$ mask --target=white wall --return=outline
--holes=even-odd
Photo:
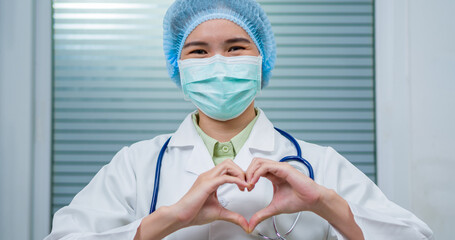
[[[50,206],[50,147],[51,125],[51,16],[50,0],[0,0],[0,239],[41,239],[49,232]]]
[[[32,1],[17,2],[13,1],[0,1],[0,8],[0,80],[0,186],[1,190],[0,205],[0,239],[30,239],[31,221],[28,214],[31,210],[31,190],[32,166],[31,162],[32,146],[32,121],[33,117],[32,106],[32,75],[33,71],[32,62],[32,42],[33,38],[32,23]]]
[[[413,212],[430,226],[434,232],[436,239],[453,239],[451,229],[455,224],[455,188],[450,174],[455,168],[455,158],[451,150],[455,145],[455,29],[453,13],[455,9],[455,1],[449,0],[376,0],[376,64],[377,124],[378,180],[379,185],[390,198]]]

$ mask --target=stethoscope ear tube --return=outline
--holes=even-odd
[[[279,161],[282,162],[293,161],[297,161],[305,165],[307,168],[309,172],[309,176],[314,182],[314,174],[313,169],[311,165],[308,161],[301,157],[297,156],[287,156],[283,158]]]
[[[290,161],[292,160],[297,161],[305,165],[307,168],[309,172],[309,176],[313,181],[314,179],[314,174],[313,169],[310,163],[305,159],[301,156],[301,149],[296,139],[286,132],[282,130],[275,127],[275,128],[279,133],[285,137],[294,144],[295,148],[296,148],[297,154],[296,156],[287,156],[281,159],[280,162],[285,162]]]
[[[293,137],[288,133],[278,128],[274,127],[274,129],[278,131],[279,133],[285,137],[290,141],[292,142],[295,147],[297,152],[297,156],[301,158],[302,158],[301,155],[301,150],[300,146],[294,137]]]
[[[161,166],[164,153],[167,148],[169,142],[171,138],[170,136],[169,138],[164,144],[160,151],[157,161],[155,175],[154,188],[152,198],[151,207],[149,213],[149,214],[153,213],[156,209],[157,200],[159,188],[160,174]]]

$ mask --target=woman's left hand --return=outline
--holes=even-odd
[[[317,209],[319,201],[325,188],[317,184],[310,178],[303,174],[287,163],[283,163],[265,159],[255,158],[250,165],[246,172],[246,179],[248,184],[253,187],[247,189],[251,191],[254,186],[258,181],[260,177],[264,177],[268,179],[272,182],[274,189],[273,199],[267,207],[254,214],[250,220],[249,225],[249,231],[251,232],[259,223],[268,218],[281,213],[293,213],[303,211],[313,211]]]
[[[311,211],[325,219],[342,234],[349,239],[363,239],[363,234],[360,228],[355,221],[353,215],[347,202],[334,191],[326,188],[316,183],[312,179],[300,172],[289,164],[255,157],[246,172],[246,180],[249,186],[249,192],[258,181],[260,177],[264,177],[268,179],[272,182],[274,189],[274,194],[272,200],[268,206],[254,214],[249,221],[249,232],[252,232],[259,223],[268,218],[283,213],[293,213],[303,211]]]

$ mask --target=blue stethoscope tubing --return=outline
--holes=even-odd
[[[293,137],[288,133],[282,130],[275,127],[278,132],[289,140],[295,146],[297,153],[294,157],[294,155],[287,156],[282,158],[279,162],[295,161],[299,162],[303,164],[307,167],[309,173],[309,177],[314,181],[314,172],[312,167],[310,163],[305,159],[301,155],[301,150],[300,146],[294,137]],[[160,175],[162,162],[163,157],[166,150],[171,137],[163,144],[158,157],[156,166],[155,175],[154,188],[152,198],[150,210],[149,214],[153,213],[156,209],[157,200],[159,188]]]

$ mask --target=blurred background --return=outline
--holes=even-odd
[[[455,143],[455,80],[455,25],[451,15],[455,7],[455,2],[448,0],[425,1],[421,0],[288,0],[258,0],[271,20],[277,43],[277,62],[270,85],[257,97],[257,106],[261,107],[276,126],[286,130],[298,138],[321,145],[332,146],[378,184],[390,199],[414,213],[431,227],[437,239],[450,239],[449,227],[455,225],[455,188],[449,174],[455,165],[451,150]],[[50,230],[53,213],[68,203],[113,156],[121,147],[164,133],[174,132],[186,115],[195,109],[191,103],[184,101],[181,91],[168,79],[162,47],[162,18],[172,0],[59,0],[49,1],[27,0],[0,0],[0,239],[42,239]]]

